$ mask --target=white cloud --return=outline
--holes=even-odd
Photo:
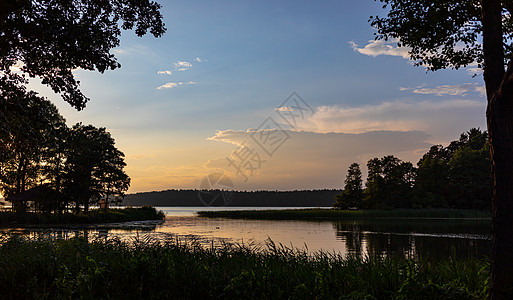
[[[172,71],[168,70],[160,70],[162,71],[158,71],[157,74],[164,75],[172,75]]]
[[[178,83],[173,82],[169,82],[165,84],[158,87],[156,88],[158,89],[162,89],[173,88],[179,85],[178,84]]]
[[[466,96],[470,93],[479,93],[480,95],[484,95],[484,85],[479,85],[476,83],[462,83],[464,84],[452,85],[443,85],[431,88],[420,86],[413,88],[409,88],[401,87],[400,90],[403,91],[411,91],[417,94],[429,94],[439,96],[443,96],[447,95],[454,96]]]
[[[477,63],[472,63],[465,69],[469,75],[473,75],[471,76],[482,74],[483,72],[484,71],[480,68],[479,68]]]
[[[486,128],[485,116],[486,100],[452,99],[451,100],[435,101],[428,100],[424,101],[406,101],[384,102],[379,104],[356,107],[332,106],[321,106],[316,108],[314,115],[298,124],[297,129],[325,133],[333,132],[348,133],[363,133],[381,130],[396,131],[407,131],[418,130],[428,133],[433,137],[430,141],[434,143],[445,143],[455,139],[463,132],[473,127]]]
[[[290,107],[284,106],[276,108],[275,107],[275,111],[281,111],[279,112],[287,111],[291,112],[294,110]]]
[[[410,58],[408,51],[411,49],[408,47],[397,47],[398,39],[391,39],[387,41],[381,40],[370,40],[368,44],[362,48],[359,48],[355,42],[351,41],[349,43],[354,50],[362,54],[371,56],[375,57],[379,55],[384,55],[397,56],[402,57],[408,59]]]
[[[193,65],[189,62],[185,61],[178,61],[174,63],[174,67],[176,71],[184,71],[189,70],[192,66]]]
[[[163,89],[174,88],[181,85],[195,85],[198,83],[191,81],[187,82],[169,82],[165,84],[158,87],[156,88],[159,89]]]
[[[10,66],[10,68],[9,68],[11,72],[21,73],[23,71],[21,71],[24,66],[25,66],[24,62],[18,60],[14,65]]]
[[[197,62],[205,62],[206,60],[206,59],[198,57],[197,56],[194,60]]]

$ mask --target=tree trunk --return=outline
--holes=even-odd
[[[493,235],[491,299],[511,299],[513,295],[513,63],[510,64],[500,88],[488,104],[487,115],[487,120],[491,147],[492,175],[493,186],[492,190],[493,200],[493,214],[492,231]]]
[[[482,14],[483,36],[484,72],[488,104],[487,109],[487,120],[492,166],[492,200],[493,212],[492,229],[493,241],[491,279],[491,299],[511,299],[513,288],[513,63],[511,61],[505,74],[504,69],[503,39],[501,13],[501,0],[481,0]]]

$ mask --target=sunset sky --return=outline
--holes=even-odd
[[[485,128],[485,100],[482,76],[475,68],[429,72],[407,60],[407,49],[397,48],[394,42],[373,41],[375,31],[368,23],[369,15],[384,15],[381,3],[370,0],[314,1],[161,1],[163,15],[168,31],[158,40],[150,35],[138,39],[133,32],[123,32],[120,47],[113,51],[123,67],[102,74],[80,70],[75,71],[84,93],[91,99],[85,110],[78,112],[49,90],[34,82],[30,85],[56,104],[70,126],[78,122],[107,128],[115,139],[117,147],[126,154],[127,172],[133,180],[129,192],[137,192],[168,189],[198,188],[203,177],[215,172],[225,172],[232,179],[236,190],[278,190],[342,188],[347,168],[352,162],[360,163],[364,172],[366,163],[370,158],[391,154],[416,164],[421,155],[434,143],[446,144],[471,127]],[[299,114],[293,121],[290,113]],[[237,173],[236,165],[244,172]]]

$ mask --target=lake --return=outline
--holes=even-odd
[[[249,220],[214,218],[200,218],[195,215],[195,211],[206,210],[275,209],[285,209],[277,207],[160,207],[166,214],[166,220],[159,225],[143,224],[148,228],[141,228],[140,223],[135,223],[132,229],[93,228],[89,229],[4,229],[0,231],[32,236],[48,236],[63,238],[86,234],[91,238],[99,238],[118,237],[126,240],[146,238],[192,240],[206,246],[217,245],[227,242],[265,247],[265,243],[270,240],[288,247],[303,249],[310,253],[321,251],[346,255],[350,254],[362,257],[368,255],[376,255],[400,257],[447,257],[454,255],[458,257],[480,256],[489,256],[491,252],[490,220],[446,219],[412,220],[413,219],[391,220],[327,221],[265,220]]]

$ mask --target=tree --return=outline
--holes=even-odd
[[[424,154],[417,164],[417,174],[414,187],[414,197],[413,202],[415,207],[429,208],[440,207],[448,207],[446,196],[448,189],[448,175],[449,169],[448,162],[451,158],[453,152],[454,142],[452,142],[447,148],[440,145],[435,145],[430,148],[428,152]]]
[[[471,149],[470,147],[462,147],[456,151],[451,159],[448,163],[449,168],[448,177],[448,189],[449,191],[447,199],[449,206],[460,208],[475,209],[485,209],[491,207],[491,197],[490,188],[491,184],[489,150],[487,145],[478,150]]]
[[[487,110],[486,114],[490,148],[491,163],[493,220],[492,231],[493,236],[491,298],[507,298],[513,294],[513,175],[513,101],[513,46],[511,42],[513,35],[513,2],[509,0],[470,0],[464,1],[450,0],[446,1],[380,0],[388,10],[387,16],[383,18],[377,16],[370,19],[371,25],[377,29],[377,39],[398,38],[398,45],[410,47],[410,58],[434,71],[440,69],[465,67],[474,62],[483,68],[487,99]]]
[[[0,8],[0,76],[11,80],[20,85],[26,85],[28,82],[24,75],[19,75],[10,69],[17,64],[21,64],[21,71],[31,77],[38,77],[55,92],[61,94],[64,100],[80,111],[89,99],[79,89],[79,83],[71,71],[78,68],[86,70],[96,70],[102,73],[106,70],[121,67],[110,50],[120,44],[119,38],[121,31],[135,28],[135,33],[141,37],[148,32],[159,38],[166,30],[162,21],[159,4],[148,0],[105,0],[101,1],[85,0],[55,0],[51,1],[39,0],[1,0]]]
[[[385,189],[386,189],[380,158],[372,158],[367,163],[368,174],[366,183],[366,187],[364,193],[364,206],[367,208],[382,208],[384,204],[385,200]]]
[[[410,162],[405,162],[391,155],[382,157],[382,159],[374,158],[368,161],[368,176],[367,180],[364,200],[365,204],[368,208],[383,208],[398,207],[403,208],[411,206],[411,194],[415,177],[415,169]]]
[[[462,133],[459,139],[451,142],[446,148],[440,145],[432,146],[428,152],[419,160],[417,175],[414,188],[414,205],[418,207],[441,207],[464,208],[485,209],[490,207],[491,201],[490,184],[491,180],[490,173],[490,163],[487,131],[482,132],[479,128],[473,128],[466,132]]]
[[[91,125],[83,125],[80,122],[71,128],[68,141],[65,182],[65,193],[75,204],[77,212],[82,204],[86,212],[91,203],[98,204],[101,199],[115,201],[124,196],[124,192],[129,188],[130,183],[130,179],[126,174],[123,169],[126,165],[124,161],[124,154],[115,147],[114,140],[105,128],[97,128]]]
[[[19,87],[7,80],[0,79],[3,88],[0,91],[0,190],[5,197],[20,193],[39,184],[48,180],[49,174],[45,168],[49,166],[49,162],[45,160],[50,154],[58,139],[56,132],[65,127],[65,121],[56,108],[52,103],[31,91],[27,92],[24,87]]]
[[[344,182],[345,184],[344,190],[341,194],[336,196],[336,200],[335,207],[344,209],[355,208],[361,208],[362,203],[363,187],[362,174],[358,163],[354,163],[349,166],[346,178]]]

